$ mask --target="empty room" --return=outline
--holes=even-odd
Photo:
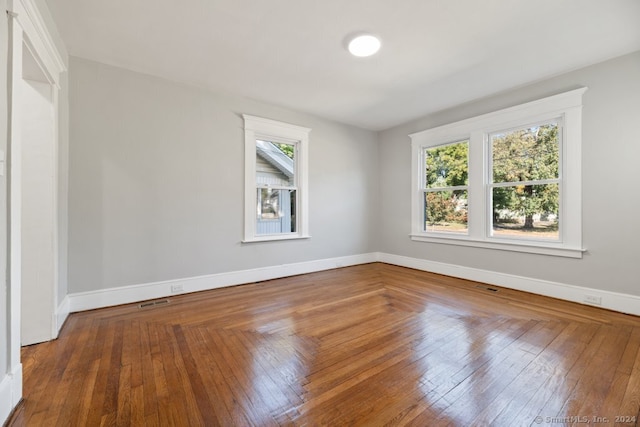
[[[0,134],[0,234],[2,287],[0,298],[0,419],[4,426],[243,426],[388,425],[435,426],[640,425],[640,387],[640,200],[631,189],[640,156],[640,2],[636,0],[347,1],[277,0],[100,1],[96,0],[0,0],[6,12],[0,20]]]

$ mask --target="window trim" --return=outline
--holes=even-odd
[[[274,120],[243,114],[244,124],[245,179],[244,210],[244,234],[243,243],[274,241],[310,238],[309,231],[308,210],[308,154],[309,134],[311,129]],[[257,191],[259,187],[256,182],[256,140],[262,140],[296,145],[295,166],[296,200],[296,232],[272,234],[257,234]]]
[[[584,87],[578,89],[452,123],[411,134],[412,160],[412,178],[411,229],[410,238],[415,241],[475,247],[567,257],[580,258],[585,250],[582,245],[581,146],[582,97],[588,88]],[[559,208],[563,217],[559,240],[547,241],[524,239],[510,239],[503,236],[497,237],[490,235],[488,222],[490,217],[488,186],[489,182],[489,134],[496,132],[520,127],[533,123],[542,123],[560,118],[562,125],[560,162],[561,166],[560,182],[562,195]],[[469,139],[468,235],[458,235],[422,230],[420,201],[423,166],[421,153],[423,149]]]

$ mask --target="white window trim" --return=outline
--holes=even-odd
[[[308,154],[309,134],[312,129],[277,121],[243,114],[245,137],[245,195],[244,236],[243,243],[300,239],[310,238],[309,231],[308,210]],[[256,213],[257,209],[256,184],[256,139],[269,141],[296,144],[296,177],[297,191],[296,232],[264,235],[257,235],[257,222]]]
[[[457,122],[415,133],[410,135],[412,148],[412,193],[411,216],[412,226],[410,237],[415,241],[438,243],[579,258],[586,249],[582,248],[581,145],[582,97],[587,87],[578,89]],[[562,217],[559,240],[551,242],[528,239],[513,239],[491,236],[489,220],[491,213],[488,194],[488,135],[493,132],[515,128],[532,123],[543,122],[558,118],[562,121],[561,182],[561,201],[560,210]],[[422,193],[421,182],[424,172],[423,149],[469,139],[469,161],[468,220],[469,234],[463,235],[424,231],[422,225],[421,197]]]

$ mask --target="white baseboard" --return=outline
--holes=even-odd
[[[245,270],[194,277],[120,287],[80,293],[73,293],[68,295],[68,313],[130,303],[188,293],[273,279],[349,266],[375,262],[379,259],[376,253],[358,255],[333,258]],[[172,286],[182,286],[182,291],[172,292]]]
[[[455,265],[384,253],[379,253],[377,258],[380,262],[466,279],[555,298],[608,309],[624,313],[640,316],[640,297],[633,295],[618,293],[548,281],[526,277]],[[585,302],[585,295],[601,298],[601,305],[589,304]]]
[[[584,304],[586,294],[601,299],[602,305],[588,304],[624,313],[640,316],[640,297],[636,296],[577,286],[462,266],[384,253],[369,253],[365,254],[274,266],[165,281],[119,287],[87,292],[69,294],[61,303],[57,311],[57,326],[59,330],[69,313],[166,297],[176,295],[309,273],[341,267],[377,262],[381,262],[480,282]],[[182,290],[175,292],[171,291],[174,286],[181,286]]]
[[[8,373],[4,377],[0,382],[0,424],[4,424],[7,420],[16,406],[22,398],[22,365],[18,364]]]

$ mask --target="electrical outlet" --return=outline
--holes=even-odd
[[[602,305],[602,297],[593,295],[586,294],[583,301],[588,304],[597,305]]]
[[[171,286],[171,292],[174,293],[181,292],[184,290],[182,284],[174,284],[172,285]]]

